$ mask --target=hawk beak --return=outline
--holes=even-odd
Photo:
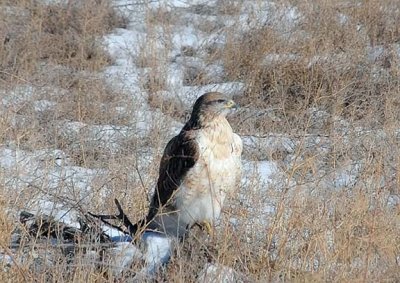
[[[228,100],[225,105],[226,108],[230,108],[237,109],[238,107],[236,103],[232,100]]]

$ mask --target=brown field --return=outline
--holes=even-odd
[[[235,94],[235,99],[243,108],[230,119],[234,130],[244,136],[258,137],[255,147],[245,148],[243,158],[250,161],[265,160],[275,162],[283,173],[269,185],[261,184],[256,174],[229,199],[213,239],[199,232],[178,248],[160,280],[168,282],[194,282],[206,263],[210,262],[233,268],[245,282],[400,282],[400,2],[395,0],[339,1],[314,0],[314,1],[271,0],[277,13],[291,7],[300,15],[293,26],[283,27],[284,16],[271,19],[270,24],[243,32],[238,24],[222,29],[227,43],[207,46],[201,56],[207,66],[219,61],[224,67],[224,76],[217,78],[202,70],[185,74],[187,85],[200,86],[217,80],[242,82],[245,88],[242,94]],[[44,4],[40,1],[18,0],[0,0],[0,99],[12,92],[22,96],[18,102],[0,106],[0,135],[1,147],[33,152],[46,149],[61,150],[66,154],[70,165],[93,170],[95,176],[90,180],[91,194],[83,199],[78,187],[58,192],[48,190],[45,180],[36,180],[15,190],[8,180],[10,172],[0,168],[0,246],[3,254],[11,255],[10,240],[18,221],[18,211],[34,208],[33,198],[43,195],[84,212],[89,211],[114,213],[113,198],[120,199],[131,220],[138,220],[146,213],[148,192],[156,182],[159,158],[168,139],[173,121],[184,122],[189,110],[179,99],[163,98],[162,93],[167,87],[165,76],[169,42],[161,50],[153,41],[156,27],[161,26],[166,34],[183,23],[180,11],[160,8],[147,11],[147,38],[134,61],[139,68],[149,68],[139,87],[148,94],[148,106],[168,118],[148,120],[150,131],[139,137],[137,125],[142,102],[105,82],[102,71],[115,63],[102,44],[101,37],[118,28],[126,28],[129,20],[117,13],[109,0],[70,1],[66,4]],[[96,268],[95,262],[78,256],[71,265],[60,253],[52,252],[53,257],[36,269],[37,254],[52,248],[38,238],[16,255],[11,265],[0,261],[0,282],[116,282],[116,278]],[[107,147],[108,140],[92,136],[91,127],[111,125],[121,147],[113,151]],[[213,11],[239,20],[239,12],[243,1],[219,0]],[[50,111],[37,112],[34,102],[44,100],[54,104]],[[209,34],[217,28],[215,22],[205,20],[197,28]],[[61,129],[72,123],[83,125],[76,133],[67,134]],[[33,96],[27,99],[15,90],[28,87],[34,88]],[[40,160],[40,167],[49,170],[55,166],[55,159]],[[351,179],[347,185],[335,185],[333,180],[340,182],[342,175]],[[266,147],[262,139],[278,140],[278,145]],[[295,146],[290,150],[282,145],[285,137]],[[197,51],[189,48],[181,51],[193,57]],[[13,171],[17,177],[24,172],[22,167]],[[128,283],[129,271],[119,281]],[[267,203],[273,210],[265,211]]]

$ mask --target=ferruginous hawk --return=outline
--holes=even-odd
[[[204,224],[209,233],[215,220],[219,218],[224,201],[228,193],[234,190],[238,186],[241,175],[241,165],[242,139],[234,133],[226,117],[236,106],[235,102],[219,92],[209,92],[198,98],[193,107],[191,116],[178,135],[172,138],[166,146],[160,165],[158,182],[153,195],[147,217],[135,225],[136,230],[149,229],[180,237],[194,224]]]

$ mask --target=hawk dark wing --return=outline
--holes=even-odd
[[[150,221],[159,211],[161,207],[167,211],[172,211],[176,210],[172,202],[170,202],[171,198],[177,189],[178,189],[187,173],[195,164],[199,157],[199,153],[197,144],[193,136],[193,131],[187,131],[183,130],[181,133],[170,140],[165,149],[160,165],[158,182],[150,205],[149,213],[147,217],[147,221]]]

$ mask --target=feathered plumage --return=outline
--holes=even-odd
[[[171,235],[183,236],[189,226],[202,222],[213,223],[219,216],[227,193],[235,189],[240,179],[241,171],[241,162],[242,142],[239,136],[235,134],[225,117],[236,107],[235,103],[219,92],[211,92],[203,95],[195,102],[191,116],[179,134],[171,139],[166,147],[160,164],[158,181],[146,219],[138,223],[138,226],[161,231]]]

